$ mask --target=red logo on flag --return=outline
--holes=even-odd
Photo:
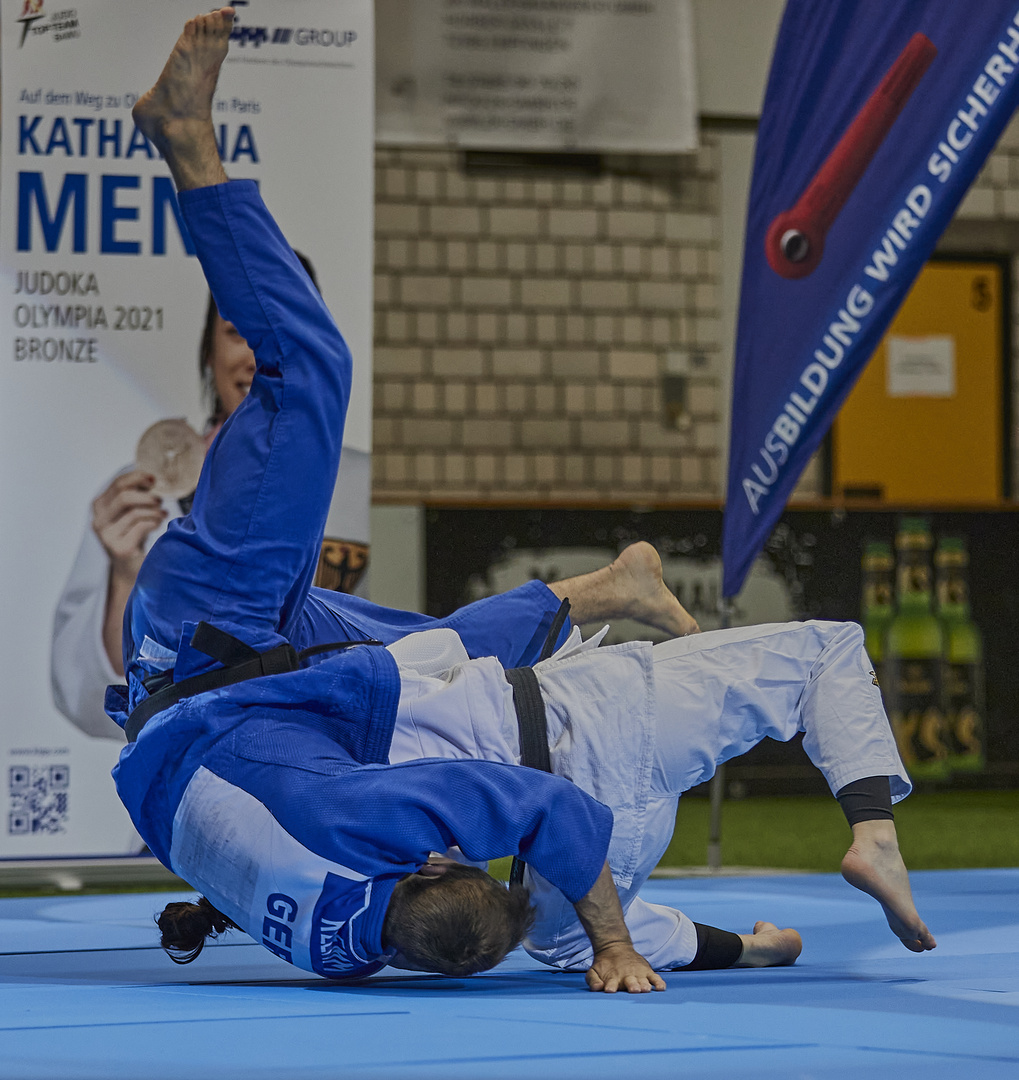
[[[812,273],[821,261],[826,234],[850,196],[936,55],[938,50],[924,34],[916,33],[907,44],[793,207],[777,216],[771,224],[764,239],[767,262],[776,273],[787,279],[802,278]]]

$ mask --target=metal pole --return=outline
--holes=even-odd
[[[709,833],[707,851],[707,863],[709,870],[720,870],[722,865],[721,846],[722,808],[724,800],[724,765],[719,765],[709,785],[710,803]]]
[[[710,870],[716,871],[722,868],[721,844],[722,834],[722,812],[724,800],[725,768],[721,763],[717,768],[709,786],[710,799],[709,832],[707,850],[707,865]],[[729,629],[731,615],[731,603],[729,598],[723,598],[721,604],[721,629]]]

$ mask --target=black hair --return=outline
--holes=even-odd
[[[210,290],[208,295],[206,312],[198,354],[200,382],[203,397],[209,410],[208,426],[211,427],[225,419],[223,404],[216,390],[211,360],[218,309]],[[294,251],[297,257],[306,271],[317,290],[321,292],[313,265],[309,259],[300,252]]]
[[[195,960],[202,951],[208,938],[214,938],[228,930],[237,928],[235,923],[217,909],[203,896],[195,902],[173,902],[167,905],[162,912],[155,916],[155,921],[161,932],[161,945],[172,961],[178,964],[186,964]]]

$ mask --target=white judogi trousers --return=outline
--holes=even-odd
[[[655,645],[640,641],[596,649],[603,633],[581,644],[578,630],[552,658],[535,666],[545,706],[553,771],[572,780],[614,811],[609,860],[635,948],[659,971],[687,965],[696,954],[696,936],[692,921],[677,910],[643,901],[636,895],[672,838],[679,795],[712,777],[717,765],[743,753],[768,736],[783,742],[804,731],[804,748],[834,793],[852,781],[870,776],[889,775],[893,801],[903,799],[912,788],[896,748],[858,624],[814,621],[762,625],[701,633]],[[392,763],[423,757],[482,759],[519,763],[519,741],[511,691],[500,664],[492,658],[469,660],[452,631],[438,630],[412,635],[389,647],[401,665],[401,698],[390,758]],[[524,947],[544,963],[563,968],[586,968],[592,960],[591,947],[570,903],[530,868],[525,879],[538,915]]]

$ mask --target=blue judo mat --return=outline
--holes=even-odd
[[[667,992],[640,996],[590,994],[580,976],[545,969],[518,951],[492,972],[464,980],[385,972],[351,986],[304,976],[235,931],[187,967],[175,967],[156,946],[152,914],[173,896],[157,894],[0,900],[0,1076],[5,1080],[139,1080],[301,1078],[481,1078],[720,1077],[970,1080],[1019,1076],[1019,870],[919,872],[912,876],[918,907],[940,942],[936,952],[914,956],[891,937],[878,906],[833,875],[651,881],[641,895],[682,908],[694,919],[745,932],[760,918],[801,930],[805,950],[794,968],[667,974]]]

